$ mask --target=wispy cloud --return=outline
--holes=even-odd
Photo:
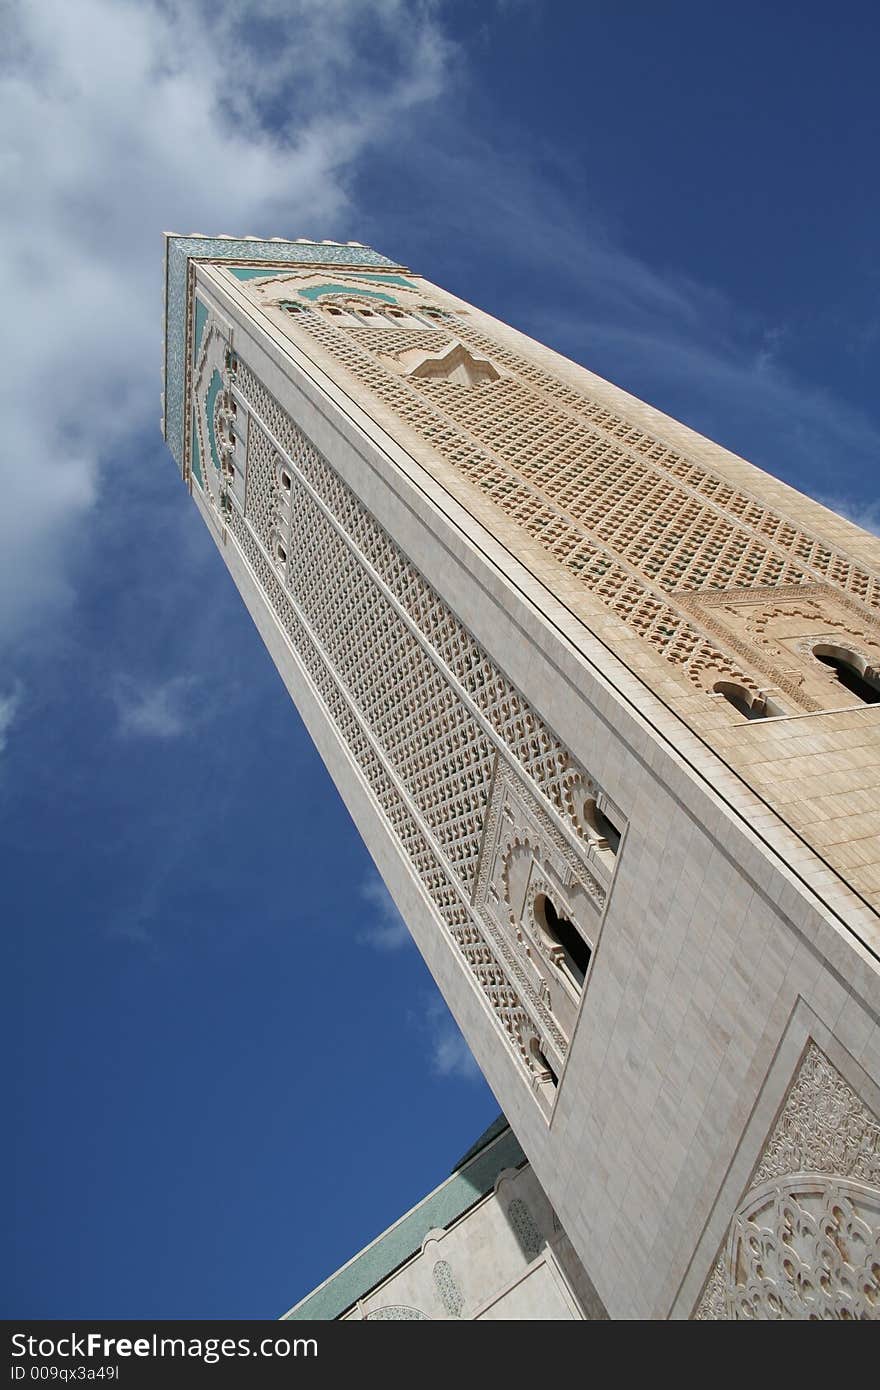
[[[438,991],[422,996],[419,1009],[408,1011],[408,1024],[419,1034],[426,1049],[431,1070],[437,1076],[473,1082],[481,1080],[479,1069],[463,1037]],[[355,939],[361,944],[383,953],[400,950],[413,944],[410,934],[387,889],[378,874],[372,874],[361,886],[359,895],[368,908],[367,920]]]
[[[159,684],[143,684],[130,677],[120,677],[113,693],[118,715],[118,731],[124,736],[164,740],[176,738],[188,731],[195,719],[194,700],[197,684],[192,677],[176,677]]]
[[[412,215],[428,226],[442,217],[447,240],[471,246],[475,265],[495,263],[491,292],[499,296],[501,317],[511,316],[520,328],[812,495],[843,485],[857,497],[863,480],[876,477],[880,452],[880,425],[875,414],[792,366],[798,358],[798,333],[793,325],[771,321],[711,283],[637,253],[608,211],[589,195],[587,163],[576,186],[558,153],[525,128],[502,137],[461,129],[453,147],[432,151],[430,195]],[[480,303],[481,286],[470,290]],[[503,237],[503,260],[497,251]]]
[[[880,536],[880,499],[863,501],[857,501],[848,497],[833,496],[817,497],[821,503],[854,523],[863,529]]]
[[[83,520],[103,487],[124,487],[134,436],[155,438],[159,407],[162,230],[356,237],[347,185],[351,169],[370,145],[393,132],[397,121],[442,90],[452,48],[433,19],[431,5],[393,0],[251,0],[245,9],[234,0],[43,0],[39,5],[14,0],[4,10],[4,53],[0,65],[0,119],[4,132],[0,273],[6,323],[15,329],[4,367],[3,508],[0,517],[0,638],[21,633],[39,613],[51,612],[71,596],[76,547],[89,544]]]
[[[426,999],[419,1023],[427,1037],[431,1070],[438,1076],[470,1082],[482,1081],[482,1077],[472,1053],[440,995],[436,994]]]
[[[0,753],[2,753],[7,745],[9,732],[18,714],[23,696],[23,691],[20,684],[16,684],[11,690],[0,696]]]
[[[368,908],[365,924],[356,936],[357,942],[381,952],[396,951],[412,944],[412,938],[385,885],[378,875],[373,875],[360,886],[360,897]]]

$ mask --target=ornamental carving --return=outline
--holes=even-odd
[[[527,1260],[531,1261],[538,1256],[545,1242],[525,1202],[519,1198],[513,1198],[508,1207],[508,1217],[519,1246]]]
[[[815,1174],[803,1174],[789,1179],[773,1180],[753,1190],[734,1217],[727,1252],[727,1317],[735,1319],[873,1319],[880,1313],[880,1189]]]
[[[464,1297],[448,1261],[440,1259],[435,1262],[433,1268],[433,1278],[438,1297],[450,1319],[461,1319],[464,1307]]]
[[[462,391],[458,377],[445,378],[431,370],[405,376],[384,333],[305,311],[297,315],[297,325],[443,459],[697,687],[709,693],[719,679],[730,680],[754,691],[771,680],[804,710],[828,707],[802,690],[766,653],[755,661],[758,646],[716,622],[702,622],[691,601],[697,595],[824,584],[830,592],[866,611],[880,608],[880,578],[702,464],[675,449],[474,326],[466,313],[437,315],[440,331],[427,350],[439,361],[461,348],[493,366],[495,380],[485,374],[480,390]]]
[[[431,1320],[429,1316],[420,1310],[404,1305],[387,1305],[378,1308],[367,1314],[365,1320]]]
[[[495,917],[474,901],[481,849],[493,819],[492,787],[514,772],[546,846],[593,911],[603,905],[610,873],[581,810],[597,790],[592,780],[239,356],[229,357],[225,385],[228,398],[236,403],[231,433],[247,442],[242,489],[229,491],[223,517],[228,543],[236,546],[275,615],[304,677],[312,686],[443,923],[546,1110],[567,1052],[569,1029],[563,1029],[546,989]]]
[[[751,1185],[734,1214],[721,1255],[709,1279],[694,1316],[700,1319],[873,1319],[880,1316],[880,1123],[815,1043],[811,1042],[758,1164]]]

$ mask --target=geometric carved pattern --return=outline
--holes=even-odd
[[[694,1316],[701,1319],[752,1318],[878,1318],[880,1307],[880,1124],[816,1044],[810,1042],[781,1112],[761,1156],[749,1188],[733,1217],[723,1252],[708,1281]]]
[[[595,941],[599,920],[607,901],[607,888],[613,865],[601,860],[601,851],[591,847],[586,857],[575,855],[538,803],[509,768],[499,763],[495,772],[473,898],[474,909],[499,947],[519,982],[524,976],[549,1008],[558,1027],[550,1032],[561,1064],[576,1021],[581,991],[533,917],[536,894],[544,894],[579,928],[587,941]],[[546,1070],[545,1062],[534,1056],[533,1070],[540,1095],[540,1078]],[[586,795],[579,803],[579,809],[597,793],[585,777],[582,787]],[[543,1093],[544,1103],[552,1102],[552,1091]]]
[[[448,1262],[444,1260],[437,1260],[433,1267],[433,1278],[438,1295],[449,1317],[456,1319],[461,1317],[464,1304],[463,1296]]]
[[[365,385],[618,615],[703,690],[722,675],[755,689],[756,679],[699,627],[676,596],[696,591],[802,584],[822,579],[880,608],[880,581],[841,554],[797,528],[769,508],[463,322],[449,317],[449,332],[506,367],[514,374],[471,388],[440,381],[404,379],[382,360],[389,350],[384,330],[339,327],[318,314],[303,312],[295,320]],[[407,346],[422,346],[413,332]]]
[[[517,769],[576,859],[592,839],[577,814],[590,779],[331,467],[241,360],[236,360],[231,381],[251,410],[247,455],[246,516],[229,506],[223,519],[288,638],[292,648],[439,913],[452,940],[530,1076],[536,1046],[564,1056],[567,1043],[546,1003],[522,972],[506,944],[473,910],[471,900],[493,771],[500,757]],[[285,488],[279,484],[279,458],[284,458]],[[273,537],[283,540],[283,550],[272,550]]]
[[[543,1239],[525,1203],[519,1198],[514,1198],[508,1206],[508,1215],[510,1223],[520,1248],[527,1259],[532,1260],[539,1254],[543,1244]]]
[[[367,1314],[365,1320],[431,1320],[428,1315],[421,1311],[404,1305],[385,1305]]]
[[[298,314],[296,326],[310,333],[365,385],[494,503],[668,658],[681,664],[692,680],[702,688],[709,672],[749,684],[749,678],[640,576],[594,539],[592,533],[565,509],[565,498],[558,499],[512,466],[511,458],[494,453],[495,437],[466,428],[445,408],[448,394],[465,392],[490,420],[495,418],[496,391],[517,387],[508,378],[472,389],[402,379],[360,346],[369,330],[338,328],[317,314]],[[572,472],[572,496],[583,492],[586,460],[581,459]],[[596,468],[608,463],[608,459],[596,456]]]
[[[864,570],[848,556],[808,533],[759,499],[736,487],[727,479],[671,447],[527,361],[465,325],[460,335],[508,366],[571,412],[588,418],[593,426],[627,453],[656,466],[657,471],[681,484],[680,503],[695,498],[709,507],[700,522],[703,526],[713,513],[722,512],[742,525],[742,539],[747,542],[750,534],[760,536],[784,563],[802,567],[804,573],[828,582],[873,607],[880,607],[880,579]],[[738,555],[747,568],[755,565],[757,557],[746,550],[711,557],[718,569],[697,577],[699,587],[727,587],[733,584],[760,582],[751,578],[728,576],[723,570]],[[709,553],[717,549],[716,543],[706,547]]]
[[[733,1219],[727,1255],[727,1317],[734,1319],[873,1319],[880,1315],[880,1189],[810,1173],[780,1180],[775,1179],[752,1191]]]

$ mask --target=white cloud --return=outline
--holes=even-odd
[[[845,497],[828,496],[817,498],[822,504],[848,519],[861,528],[874,534],[880,535],[880,499],[862,502]]]
[[[435,1075],[471,1082],[481,1081],[482,1077],[476,1062],[466,1042],[439,994],[427,1000],[421,1017],[429,1040],[431,1068]]]
[[[408,1012],[408,1021],[417,1031],[427,1049],[430,1068],[437,1076],[473,1082],[481,1080],[481,1075],[474,1059],[440,994],[436,992],[422,997],[420,1010]],[[361,885],[360,896],[369,908],[369,919],[356,937],[357,941],[380,952],[396,951],[412,945],[412,938],[385,885],[377,874],[373,874]]]
[[[121,735],[166,740],[185,734],[196,718],[193,703],[195,681],[188,677],[176,677],[161,683],[145,685],[127,677],[119,678],[114,694],[119,720],[118,728]]]
[[[162,230],[354,237],[345,179],[360,155],[410,109],[435,95],[444,79],[449,51],[426,6],[391,0],[253,0],[245,10],[234,0],[203,5],[181,0],[21,0],[4,10],[4,57],[0,71],[0,120],[4,133],[0,271],[6,323],[15,329],[4,356],[3,507],[0,517],[0,636],[10,636],[70,595],[71,545],[88,543],[82,524],[102,485],[121,486],[134,462],[130,441],[140,432],[156,433],[160,385]]]
[[[2,753],[7,745],[9,732],[17,716],[21,703],[23,693],[20,685],[16,685],[13,689],[0,697],[0,753]]]
[[[399,950],[412,944],[412,938],[385,885],[378,875],[371,875],[360,888],[360,897],[367,904],[369,911],[366,924],[356,936],[357,942],[382,952]]]

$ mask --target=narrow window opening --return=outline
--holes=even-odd
[[[287,560],[287,556],[286,549],[280,541],[276,543],[276,558],[281,565],[285,564]]]
[[[841,685],[863,703],[871,704],[880,702],[880,687],[866,673],[864,668],[866,663],[854,653],[845,649],[824,645],[819,645],[813,648],[813,656],[833,671]]]
[[[765,700],[761,697],[754,694],[743,686],[729,682],[720,681],[715,683],[713,688],[715,693],[722,695],[734,708],[748,720],[753,720],[765,718],[768,712]]]
[[[591,798],[583,806],[583,818],[598,837],[605,840],[611,852],[616,855],[618,851],[621,839],[621,833],[609,818],[599,807],[595,799]]]
[[[554,1087],[558,1087],[558,1076],[542,1049],[538,1038],[532,1038],[530,1044],[530,1054],[536,1071],[547,1073],[550,1081]]]
[[[559,913],[551,899],[544,894],[539,894],[535,901],[535,917],[540,929],[550,945],[561,950],[563,966],[579,987],[583,985],[591,957],[591,948],[574,924],[566,917]]]
[[[286,471],[282,470],[280,476],[282,486],[286,492],[291,492],[292,484],[291,476]]]
[[[596,827],[600,834],[607,842],[612,853],[617,854],[621,838],[621,834],[600,808],[596,806],[594,816]]]

